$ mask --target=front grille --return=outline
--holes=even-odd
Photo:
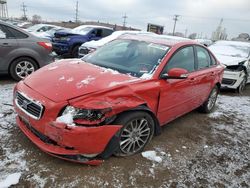
[[[16,92],[16,97],[15,101],[17,106],[24,112],[31,117],[38,120],[39,119],[41,118],[44,108],[39,102],[37,102],[18,92]]]
[[[229,85],[234,85],[236,81],[237,80],[224,78],[222,80],[222,84]]]

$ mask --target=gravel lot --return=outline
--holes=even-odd
[[[0,183],[5,180],[8,175],[18,172],[21,176],[19,183],[13,187],[129,187],[250,187],[250,85],[248,85],[244,95],[239,95],[231,91],[223,91],[219,97],[216,109],[214,112],[208,115],[194,111],[172,122],[164,127],[161,135],[154,138],[151,142],[145,149],[145,151],[154,150],[158,156],[162,158],[162,162],[156,162],[145,158],[140,154],[126,158],[122,158],[112,157],[99,166],[95,167],[85,165],[75,164],[51,157],[41,151],[24,136],[15,123],[15,113],[12,106],[12,90],[15,83],[9,78],[2,77],[0,79]]]

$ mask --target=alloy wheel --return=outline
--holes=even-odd
[[[134,119],[129,122],[128,123],[124,128],[121,133],[120,138],[120,149],[122,152],[123,153],[127,155],[133,154],[141,150],[149,140],[151,133],[151,129],[148,120],[144,118],[137,118],[139,119]]]
[[[35,71],[35,67],[34,66],[31,62],[27,61],[21,61],[16,65],[15,69],[16,75],[22,79],[26,77]]]

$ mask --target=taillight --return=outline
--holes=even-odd
[[[52,44],[49,42],[37,42],[37,44],[43,47],[48,50],[52,50]]]

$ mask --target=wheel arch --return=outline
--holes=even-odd
[[[160,124],[156,116],[150,109],[147,105],[148,104],[144,104],[140,105],[134,108],[130,109],[129,109],[118,114],[117,113],[117,117],[126,113],[138,111],[142,111],[148,113],[152,118],[155,124],[154,131],[154,135],[156,136],[161,134],[161,129]]]
[[[36,64],[36,65],[38,68],[39,70],[40,67],[38,61],[34,58],[30,56],[17,56],[19,57],[14,57],[16,58],[12,59],[8,66],[8,72],[10,75],[10,70],[12,63],[18,59],[23,58],[29,58],[33,60]]]

